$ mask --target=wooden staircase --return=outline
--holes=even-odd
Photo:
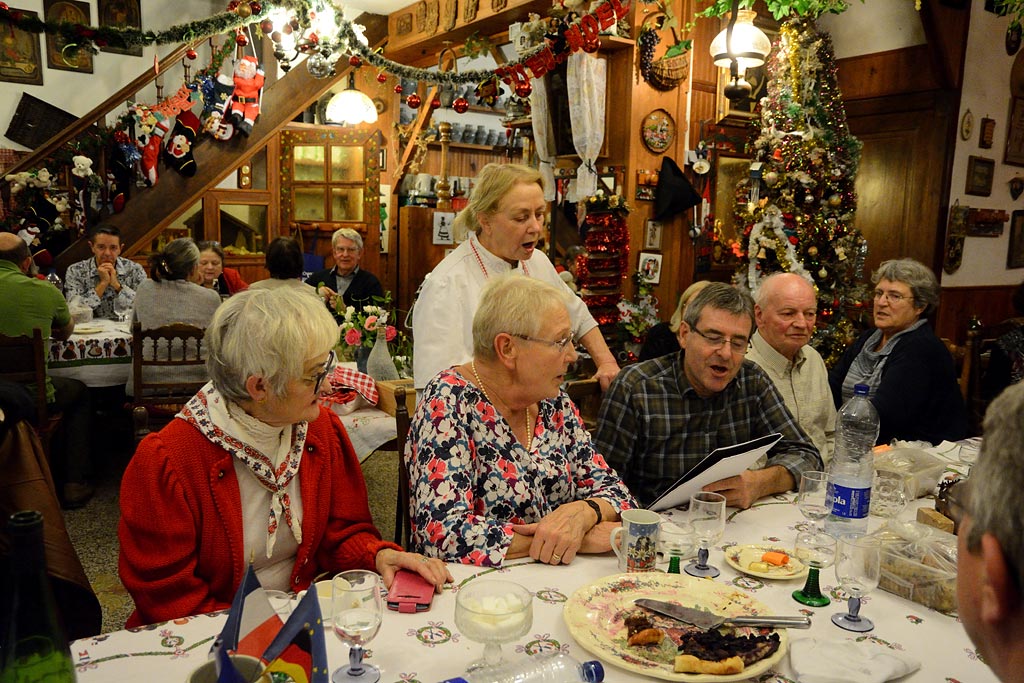
[[[300,64],[264,89],[260,115],[249,137],[237,136],[228,141],[214,140],[205,135],[198,137],[193,149],[197,165],[197,174],[189,179],[161,165],[157,184],[150,188],[133,188],[123,211],[104,220],[118,227],[122,234],[122,242],[127,245],[142,243],[172,221],[183,208],[191,206],[236,168],[265,146],[281,127],[294,119],[347,75],[347,68],[330,79],[316,79]],[[36,168],[54,152],[115,110],[153,79],[153,70],[147,72],[42,146],[7,173]],[[62,274],[70,264],[88,257],[90,253],[87,241],[83,236],[55,257],[55,266]],[[387,17],[365,13],[355,21],[365,26],[370,45],[382,44],[387,34]],[[160,63],[172,65],[179,61],[188,46],[181,45]],[[268,65],[276,68],[270,56]]]

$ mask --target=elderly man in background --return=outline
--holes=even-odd
[[[338,313],[337,299],[340,295],[345,305],[359,308],[373,303],[374,297],[384,297],[384,291],[380,282],[375,275],[359,267],[363,251],[363,240],[358,232],[349,228],[341,228],[332,234],[332,245],[335,267],[319,271],[310,276],[305,282],[315,289],[339,323],[342,316]]]
[[[137,288],[146,278],[146,272],[139,264],[119,256],[122,247],[119,228],[101,223],[93,231],[88,242],[94,257],[73,264],[67,269],[65,281],[65,294],[68,300],[78,295],[86,306],[92,308],[94,317],[116,320],[127,320],[133,309]]]
[[[967,491],[957,496],[962,512],[958,535],[957,588],[960,620],[980,655],[1002,681],[1019,681],[1024,665],[1024,511],[1020,492],[1024,486],[1024,461],[1019,456],[1024,437],[1024,385],[1017,384],[1007,389],[990,404],[984,422],[984,438],[977,463],[972,469],[968,483],[958,485],[950,493],[959,493],[966,487]]]
[[[812,442],[789,413],[783,399],[768,376],[756,364],[744,361],[754,324],[753,302],[748,294],[723,283],[711,283],[688,303],[678,332],[681,352],[628,366],[613,380],[600,409],[595,446],[643,505],[648,505],[713,450],[779,432],[783,436],[768,452],[767,466],[705,485],[704,490],[722,493],[731,507],[748,508],[761,497],[795,488],[803,471],[822,469],[821,459]]]
[[[66,301],[51,283],[29,276],[32,257],[24,240],[14,234],[0,232],[0,334],[8,336],[32,336],[34,328],[40,329],[44,338],[52,337],[64,341],[73,333],[74,325]],[[91,466],[89,424],[91,409],[89,393],[83,383],[74,379],[47,376],[47,401],[50,412],[63,414],[54,443],[54,475],[62,483],[63,503],[66,508],[81,507],[93,496],[94,489],[87,479]]]
[[[817,300],[814,289],[806,279],[793,273],[775,273],[764,279],[757,291],[754,311],[757,330],[754,334],[746,358],[760,366],[773,381],[790,412],[815,445],[825,465],[830,461],[834,449],[836,414],[828,381],[827,369],[819,353],[809,345],[815,326]]]

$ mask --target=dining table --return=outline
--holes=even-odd
[[[50,375],[80,380],[89,387],[123,386],[127,382],[132,360],[130,322],[96,318],[76,324],[75,331],[67,340],[49,339],[47,370]]]
[[[807,607],[796,602],[790,594],[803,586],[803,577],[780,581],[743,574],[725,561],[725,553],[739,544],[769,544],[790,548],[798,532],[807,526],[795,503],[795,493],[768,496],[746,510],[729,509],[725,534],[710,552],[710,562],[722,570],[715,580],[665,574],[667,563],[660,561],[655,572],[621,574],[615,554],[577,556],[571,564],[554,566],[525,559],[509,561],[500,569],[449,563],[455,581],[435,597],[428,611],[409,613],[385,611],[380,631],[367,645],[366,660],[381,669],[381,683],[436,683],[463,674],[468,664],[482,655],[483,645],[464,636],[456,625],[454,613],[458,591],[469,582],[493,578],[517,582],[532,592],[533,621],[526,635],[501,647],[506,660],[561,651],[578,660],[598,659],[605,667],[605,680],[615,683],[650,683],[657,680],[707,683],[716,681],[755,680],[761,683],[797,683],[788,651],[801,639],[856,644],[866,654],[894,653],[920,661],[920,668],[899,680],[912,682],[985,683],[997,680],[967,636],[958,618],[875,588],[864,598],[861,613],[875,622],[873,631],[855,634],[838,628],[829,617],[846,609],[846,600],[831,568],[821,570],[821,590],[833,600],[827,607]],[[644,587],[675,581],[688,588],[677,595],[684,604],[691,596],[713,593],[730,595],[736,604],[757,605],[758,614],[810,616],[811,629],[784,631],[786,642],[767,667],[754,666],[737,677],[672,673],[665,666],[645,668],[641,659],[625,655],[606,630],[610,599],[622,603],[645,595]],[[213,640],[225,623],[226,612],[182,617],[178,620],[76,640],[71,647],[80,683],[119,682],[182,683],[192,671],[207,660]],[[347,665],[348,648],[326,628],[326,649],[331,670]],[[915,500],[900,516],[912,520],[917,507],[934,505],[933,498]],[[685,517],[686,511],[674,510],[662,513],[666,518]],[[871,532],[882,522],[871,517]]]

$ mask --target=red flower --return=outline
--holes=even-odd
[[[391,325],[387,325],[385,329],[385,337],[386,341],[390,342],[396,337],[397,331],[395,327]]]
[[[366,330],[370,331],[375,329],[375,325],[379,316],[371,315],[366,318],[363,326]]]
[[[345,334],[345,341],[348,345],[352,346],[356,346],[360,344],[362,340],[362,335],[358,330],[354,328],[350,328]]]

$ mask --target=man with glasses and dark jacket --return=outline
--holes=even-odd
[[[358,232],[349,228],[341,228],[332,234],[332,246],[335,263],[334,268],[317,271],[304,282],[314,287],[336,319],[340,323],[344,315],[338,313],[337,297],[341,297],[345,306],[352,306],[358,309],[374,303],[374,297],[384,297],[384,290],[378,278],[368,271],[362,270],[359,265],[363,251],[363,240]]]
[[[768,452],[767,466],[705,485],[704,490],[722,493],[731,507],[747,508],[763,496],[795,489],[803,471],[822,469],[822,461],[815,446],[791,415],[774,384],[761,368],[744,358],[754,326],[753,302],[748,294],[723,283],[712,283],[694,297],[687,307],[678,334],[681,352],[628,366],[615,378],[602,403],[594,445],[642,503],[648,505],[712,451],[776,433],[783,436]]]

